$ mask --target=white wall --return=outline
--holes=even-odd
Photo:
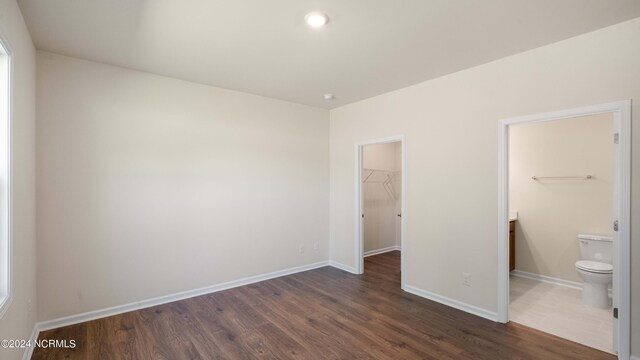
[[[46,320],[118,305],[321,261],[328,260],[328,111],[324,110],[56,55],[38,52],[37,125],[38,264],[39,320]],[[305,244],[305,254],[298,254],[299,244]]]
[[[397,156],[400,152],[400,141],[391,143],[366,145],[363,150],[363,168],[371,170],[384,170],[372,172],[365,170],[362,175],[369,178],[362,185],[363,198],[364,226],[363,246],[365,252],[383,249],[399,245],[396,228],[400,225],[396,217],[400,201],[400,168],[401,164]],[[382,182],[386,180],[388,175],[392,177],[392,189],[386,190]]]
[[[12,210],[11,214],[12,248],[12,300],[7,310],[0,320],[0,339],[29,339],[36,321],[36,280],[35,187],[35,50],[17,4],[14,0],[0,0],[0,35],[13,52],[12,69],[13,96],[11,102],[12,111],[11,128],[11,162]],[[21,359],[25,349],[8,349],[0,348],[0,359]]]
[[[493,312],[497,311],[497,207],[498,124],[501,119],[627,99],[633,99],[633,143],[640,142],[640,125],[636,124],[640,107],[640,18],[617,25],[352,104],[331,111],[330,142],[330,174],[331,260],[350,266],[355,266],[355,200],[355,166],[354,143],[405,133],[405,185],[404,277],[408,285]],[[640,248],[636,240],[640,239],[640,160],[640,146],[633,146],[632,184],[632,309],[640,309]],[[632,314],[632,332],[633,354],[640,355],[640,311]],[[471,286],[462,285],[462,272],[471,273]]]
[[[612,236],[613,208],[613,114],[597,115],[537,123],[509,126],[509,191],[510,211],[518,211],[518,220],[516,228],[516,269],[532,273],[578,282],[582,282],[575,269],[575,262],[581,259],[577,234],[592,234]],[[593,178],[589,180],[559,180],[547,179],[533,180],[531,176],[558,176],[591,174]]]

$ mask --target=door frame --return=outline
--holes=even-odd
[[[362,213],[363,209],[362,182],[363,154],[363,150],[365,146],[370,145],[383,144],[395,142],[400,142],[401,154],[401,194],[400,198],[401,204],[400,232],[401,264],[401,288],[404,289],[405,244],[406,234],[405,228],[406,190],[406,185],[405,137],[403,134],[394,136],[359,142],[355,144],[355,154],[356,158],[355,165],[355,192],[356,196],[355,201],[355,255],[355,266],[356,274],[362,274],[364,271],[364,234]]]
[[[498,312],[498,322],[505,323],[509,322],[509,275],[508,252],[508,176],[509,172],[508,163],[508,130],[510,125],[558,120],[568,118],[609,113],[613,113],[614,127],[618,132],[619,140],[618,147],[614,151],[614,202],[616,207],[614,211],[617,215],[619,230],[614,233],[614,241],[619,245],[614,247],[614,259],[618,259],[617,270],[618,274],[617,283],[614,287],[614,302],[613,307],[617,307],[619,316],[616,326],[614,321],[614,335],[617,331],[617,342],[614,347],[618,352],[618,359],[630,359],[630,349],[630,243],[631,145],[631,100],[626,100],[597,105],[504,119],[499,122],[498,177]]]

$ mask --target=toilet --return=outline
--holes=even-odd
[[[609,308],[611,304],[608,294],[608,289],[613,277],[612,252],[612,238],[605,236],[583,234],[579,234],[578,239],[582,260],[577,261],[575,265],[577,272],[584,282],[582,292],[582,303],[586,305],[598,308]]]

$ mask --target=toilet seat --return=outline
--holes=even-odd
[[[575,263],[576,267],[581,270],[593,273],[606,274],[611,274],[613,271],[613,266],[610,264],[595,261],[587,260],[580,260]]]

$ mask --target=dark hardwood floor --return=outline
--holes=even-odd
[[[77,346],[73,349],[36,349],[32,359],[332,359],[571,359],[615,359],[612,355],[516,324],[498,324],[407,293],[400,290],[400,258],[398,251],[365,258],[365,275],[353,275],[331,267],[326,267],[198,297],[40,333],[40,339],[76,340]]]

